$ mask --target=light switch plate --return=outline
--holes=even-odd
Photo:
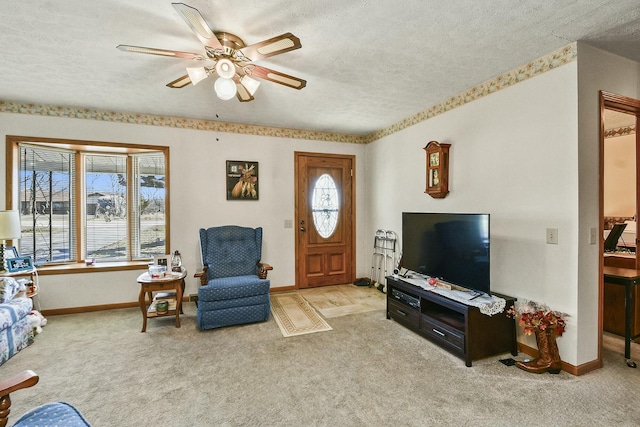
[[[546,243],[549,244],[558,244],[558,229],[556,228],[547,228],[546,231]]]

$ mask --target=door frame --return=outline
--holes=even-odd
[[[604,262],[604,241],[602,237],[604,234],[604,158],[605,126],[604,119],[605,109],[636,115],[636,221],[639,217],[640,193],[640,151],[640,135],[638,132],[638,121],[640,118],[640,100],[600,90],[599,94],[600,114],[599,139],[599,238],[598,297],[598,359],[599,367],[602,367],[603,363],[602,351],[603,347],[604,296],[604,278],[603,274]],[[637,249],[636,251],[636,270],[640,265]],[[638,243],[638,231],[636,231],[636,246]]]
[[[295,241],[295,267],[296,271],[295,278],[295,289],[300,289],[299,264],[301,262],[299,246],[300,236],[300,230],[298,214],[298,205],[300,201],[300,192],[298,174],[299,158],[303,156],[308,157],[350,159],[352,167],[351,192],[351,198],[350,202],[351,206],[351,253],[347,261],[351,263],[353,267],[351,271],[351,281],[355,280],[356,272],[356,255],[357,251],[356,234],[356,172],[356,156],[349,154],[340,154],[322,153],[294,151],[294,223],[295,231],[294,235]]]

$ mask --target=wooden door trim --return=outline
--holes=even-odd
[[[351,186],[351,237],[351,259],[347,260],[352,264],[351,275],[351,281],[355,281],[356,271],[355,273],[357,247],[356,240],[356,181],[355,177],[356,163],[356,155],[305,152],[295,151],[294,156],[294,224],[295,228],[294,232],[295,240],[295,267],[296,271],[295,278],[295,289],[299,289],[300,280],[299,273],[300,269],[298,267],[300,262],[299,243],[299,237],[300,230],[298,214],[298,207],[300,190],[298,176],[299,157],[335,158],[351,160],[352,173]]]
[[[604,279],[603,275],[604,259],[604,242],[602,238],[604,234],[604,156],[605,128],[604,117],[605,109],[613,110],[628,114],[632,114],[636,116],[636,127],[640,116],[640,100],[604,91],[600,91],[599,95],[600,111],[599,142],[599,240],[598,287],[598,346],[597,361],[602,368],[603,363],[602,353],[603,343],[604,294]],[[636,165],[640,165],[640,132],[636,129]],[[640,185],[636,185],[636,218],[640,218],[638,205],[640,200]],[[636,167],[636,182],[640,183],[638,175],[640,168]],[[638,269],[639,263],[637,251],[636,254],[636,269]],[[638,235],[636,235],[636,243],[638,239]]]

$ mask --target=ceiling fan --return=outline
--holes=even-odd
[[[203,62],[201,66],[187,68],[187,74],[167,84],[171,88],[182,88],[190,84],[195,85],[215,73],[218,77],[214,85],[217,96],[221,99],[227,100],[236,96],[241,103],[251,101],[260,83],[256,78],[270,81],[299,90],[306,86],[306,81],[268,68],[253,64],[257,60],[301,48],[300,40],[292,34],[288,33],[248,46],[238,36],[223,32],[213,32],[197,9],[182,3],[172,3],[173,7],[182,17],[204,46],[205,54],[193,53],[127,45],[117,45],[118,49],[124,51],[196,60]]]

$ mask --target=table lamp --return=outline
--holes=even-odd
[[[6,240],[18,239],[21,238],[21,228],[19,212],[16,209],[11,211],[0,211],[0,273],[6,273],[7,269],[7,265],[5,257]]]

